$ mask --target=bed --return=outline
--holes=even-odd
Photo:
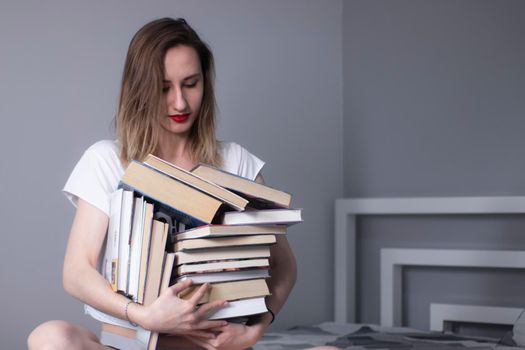
[[[297,326],[284,331],[269,332],[254,346],[253,350],[305,349],[313,346],[329,345],[344,349],[411,349],[438,350],[467,348],[472,349],[520,349],[513,340],[521,335],[509,333],[504,339],[469,338],[446,332],[446,322],[478,322],[513,325],[522,313],[522,308],[503,308],[480,306],[450,305],[431,305],[431,331],[422,331],[401,327],[401,299],[402,295],[401,270],[405,265],[420,266],[440,266],[457,267],[470,266],[491,268],[496,267],[525,269],[525,252],[519,251],[434,250],[385,249],[381,252],[380,325],[366,325],[354,323],[356,306],[355,293],[355,276],[356,218],[360,215],[443,215],[466,214],[470,215],[485,214],[525,214],[525,197],[504,197],[388,198],[337,199],[335,203],[335,225],[334,268],[337,278],[334,283],[334,322],[327,322],[312,326]]]
[[[350,349],[354,350],[375,349],[416,350],[457,350],[466,349],[470,350],[481,349],[513,350],[524,348],[517,347],[510,336],[500,339],[495,339],[457,336],[453,334],[440,332],[420,331],[404,327],[384,327],[372,325],[327,322],[312,326],[296,326],[285,331],[271,332],[267,333],[252,349],[259,350],[305,349],[316,346],[330,345],[340,349]]]

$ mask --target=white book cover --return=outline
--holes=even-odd
[[[118,273],[117,289],[123,292],[127,292],[127,285],[129,257],[129,247],[133,214],[134,199],[132,191],[124,191],[122,203],[121,216],[120,232],[119,234]]]
[[[115,325],[137,331],[135,339],[131,339],[120,336],[115,337],[112,333],[107,333],[106,335],[112,341],[104,341],[105,345],[115,346],[119,346],[120,349],[135,349],[146,350],[150,339],[151,332],[139,326],[133,326],[127,321],[102,312],[88,305],[85,305],[85,313],[100,322]],[[133,348],[129,345],[135,346]]]
[[[179,241],[188,239],[209,238],[221,237],[242,236],[262,235],[266,234],[279,235],[286,234],[286,225],[225,225],[209,224],[177,233],[174,240]]]
[[[135,198],[135,205],[131,232],[130,243],[128,282],[127,294],[133,297],[133,301],[137,302],[139,283],[140,264],[141,260],[142,244],[145,210],[146,208],[143,196],[139,198]]]
[[[265,297],[255,297],[257,298],[252,298],[230,301],[226,307],[219,309],[207,314],[204,318],[211,320],[229,318],[245,316],[263,313],[268,311],[265,303]]]
[[[254,268],[260,268],[258,267],[269,268],[269,259],[246,259],[244,260],[227,260],[223,261],[211,262],[207,262],[195,264],[184,265],[184,264],[178,267],[177,272],[182,275],[188,274],[199,273],[203,273],[224,271],[229,269]]]
[[[117,282],[118,248],[119,244],[119,237],[121,210],[123,194],[123,189],[119,189],[111,194],[110,209],[110,215],[106,243],[106,248],[103,261],[103,275],[110,283],[113,288],[116,292]]]
[[[302,209],[268,209],[266,210],[247,210],[243,212],[226,212],[224,215],[223,224],[228,225],[238,225],[261,224],[273,224],[290,225],[298,223],[302,221],[301,213]]]
[[[234,281],[251,279],[264,278],[269,277],[269,269],[244,269],[246,270],[230,271],[219,272],[205,273],[198,273],[189,275],[185,275],[177,278],[177,282],[182,282],[190,278],[194,284],[212,283]]]

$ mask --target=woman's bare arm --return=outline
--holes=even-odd
[[[266,297],[266,302],[269,309],[275,314],[280,311],[292,289],[295,283],[297,272],[295,258],[285,236],[278,236],[277,241],[271,248],[271,253],[270,262],[272,273],[271,277],[268,282],[271,295]],[[271,322],[272,318],[271,313],[265,313],[260,315],[253,317],[247,325],[231,323],[221,329],[216,339],[203,339],[200,337],[188,337],[192,342],[208,350],[231,350],[244,349],[249,347],[256,343],[262,336]],[[258,174],[256,182],[263,183],[262,175]]]
[[[74,297],[100,310],[116,316],[125,320],[124,312],[126,303],[130,300],[113,292],[109,284],[96,269],[99,254],[102,250],[109,220],[106,214],[94,206],[79,198],[77,208],[71,229],[65,255],[63,270],[63,285],[65,290]]]
[[[286,301],[296,281],[297,271],[296,261],[286,236],[277,236],[277,242],[271,248],[270,264],[272,272],[272,275],[268,282],[271,295],[266,298],[267,306],[275,315],[279,312]],[[258,323],[263,324],[264,331],[271,320],[271,315],[265,314]],[[257,182],[264,184],[264,180],[261,173],[256,178]]]
[[[279,312],[284,304],[294,285],[297,277],[297,267],[295,263],[295,258],[285,236],[277,236],[277,242],[271,247],[270,266],[272,270],[272,277],[267,280],[271,295],[266,297],[266,303],[268,307],[275,315]],[[272,320],[272,315],[268,312],[251,318],[248,325],[231,323],[222,328],[216,339],[203,339],[198,336],[189,336],[188,338],[194,343],[208,350],[230,350],[245,349],[256,343],[263,335]],[[255,180],[260,183],[264,183],[263,177],[260,173]]]
[[[103,250],[103,245],[109,220],[106,214],[89,203],[79,199],[66,250],[63,269],[63,284],[65,289],[69,294],[101,311],[115,316],[121,319],[126,319],[125,309],[130,300],[114,292],[111,288],[109,282],[96,270],[99,253]],[[207,291],[208,285],[202,286],[192,299],[184,300],[177,298],[177,293],[189,286],[192,281],[187,281],[170,287],[151,305],[146,307],[134,303],[128,306],[128,316],[130,320],[147,329],[176,334],[197,334],[207,337],[213,334],[201,331],[211,328],[220,327],[226,323],[222,321],[203,321],[204,314],[212,309],[225,305],[223,301],[208,303],[196,310],[195,306],[200,298]]]

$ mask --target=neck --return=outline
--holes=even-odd
[[[189,137],[185,136],[171,135],[165,135],[160,138],[157,154],[158,157],[176,165],[184,165],[191,161],[191,157],[189,149]]]

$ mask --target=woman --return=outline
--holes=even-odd
[[[183,19],[164,18],[148,23],[136,33],[130,44],[124,69],[116,122],[118,141],[100,141],[86,151],[76,166],[64,188],[65,193],[77,207],[66,251],[63,270],[63,284],[68,293],[87,304],[86,311],[91,314],[95,309],[120,319],[135,323],[146,329],[171,335],[159,339],[159,346],[171,348],[195,346],[207,349],[242,349],[253,345],[262,335],[284,303],[295,282],[296,270],[295,260],[285,237],[280,237],[271,249],[272,278],[268,281],[271,294],[266,301],[271,312],[252,317],[246,325],[230,323],[220,320],[210,321],[202,319],[206,313],[225,305],[224,301],[210,302],[196,309],[196,303],[209,287],[202,285],[195,297],[189,300],[176,298],[177,293],[189,287],[192,281],[177,283],[161,294],[156,302],[149,306],[132,303],[125,297],[113,292],[97,269],[97,262],[102,249],[108,223],[110,194],[115,190],[127,164],[132,160],[143,160],[149,152],[188,171],[200,162],[211,164],[238,175],[262,182],[261,169],[264,163],[237,144],[215,141],[215,102],[213,88],[213,56],[207,46]],[[100,339],[87,329],[61,321],[49,321],[37,327],[28,338],[29,349],[105,349],[112,335],[103,331]]]

